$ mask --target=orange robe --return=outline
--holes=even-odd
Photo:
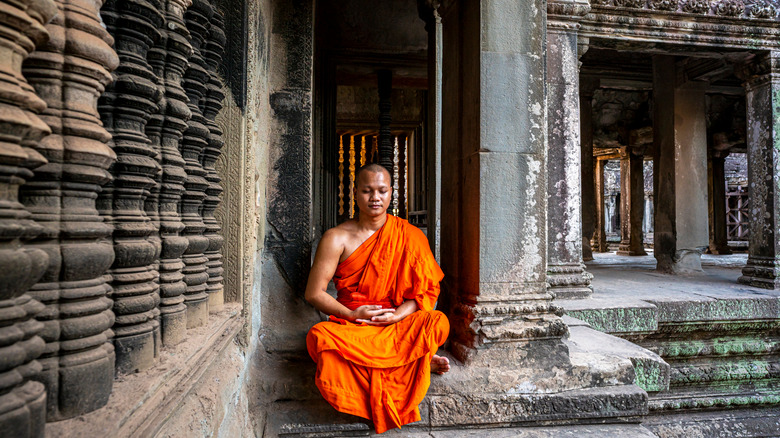
[[[378,304],[384,307],[397,307],[405,300],[416,300],[418,310],[397,323],[382,327],[354,323],[332,316],[329,321],[316,324],[309,332],[307,338],[308,352],[317,364],[316,384],[325,399],[337,410],[372,420],[378,433],[420,420],[418,405],[423,400],[430,383],[430,363],[433,355],[446,339],[449,331],[449,323],[443,314],[433,309],[439,293],[439,282],[444,276],[433,257],[424,234],[405,220],[388,215],[387,222],[337,267],[334,280],[338,293],[337,300],[352,310],[364,304]]]

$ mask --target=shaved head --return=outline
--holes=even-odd
[[[391,181],[391,176],[388,170],[384,166],[374,163],[370,163],[372,164],[367,164],[360,167],[357,171],[355,175],[355,180],[358,181],[360,177],[360,175],[364,172],[379,173],[385,173],[388,181]]]

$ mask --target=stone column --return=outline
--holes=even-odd
[[[47,253],[58,251],[56,241],[52,242],[52,234],[56,235],[56,226],[41,226],[32,220],[37,214],[57,217],[57,203],[43,199],[37,212],[24,207],[20,202],[19,187],[34,176],[32,170],[46,163],[39,140],[52,131],[36,114],[46,109],[46,104],[38,97],[22,75],[22,61],[37,47],[49,38],[48,30],[43,27],[58,11],[53,1],[10,1],[4,0],[1,4],[3,15],[0,39],[0,265],[0,368],[0,429],[4,436],[26,438],[45,437],[46,397],[44,385],[36,381],[42,365],[36,360],[44,351],[45,343],[39,335],[45,326],[34,319],[45,307],[26,293],[56,261],[49,258]],[[40,235],[47,244],[36,247],[24,244]]]
[[[750,216],[749,256],[738,282],[768,289],[780,289],[780,237],[778,233],[780,229],[780,192],[776,183],[780,177],[780,170],[777,164],[780,160],[780,98],[780,52],[770,52],[761,56],[751,65],[745,67],[741,74],[745,81],[747,109],[747,143]]]
[[[577,20],[582,17],[561,14],[547,20],[547,54],[546,58],[547,76],[547,162],[548,178],[547,182],[548,200],[547,239],[547,280],[550,285],[550,293],[559,298],[585,298],[593,292],[590,283],[592,277],[585,269],[582,258],[582,229],[581,162],[582,146],[580,138],[579,101],[579,78],[577,36]],[[573,13],[567,9],[564,14]],[[588,162],[592,167],[591,158]]]
[[[628,147],[623,147],[621,151],[620,171],[621,197],[620,213],[621,217],[621,240],[617,254],[627,256],[640,256],[647,255],[644,249],[642,228],[644,215],[644,198],[643,151]]]
[[[209,29],[213,9],[207,0],[194,0],[191,7],[185,13],[186,24],[191,36],[192,52],[184,78],[183,85],[188,97],[188,105],[192,116],[188,123],[181,146],[181,154],[185,161],[185,169],[187,176],[184,182],[185,191],[182,195],[180,211],[185,227],[181,234],[188,238],[188,246],[183,256],[184,266],[183,271],[187,288],[184,296],[187,307],[187,328],[196,328],[208,322],[207,265],[208,259],[204,253],[209,246],[209,240],[204,234],[206,227],[200,212],[209,184],[205,177],[207,173],[200,161],[201,154],[208,145],[210,132],[200,106],[200,102],[207,90],[207,84],[210,78],[201,50]]]
[[[430,425],[443,427],[458,424],[504,424],[546,418],[575,418],[582,407],[608,403],[621,411],[634,410],[642,397],[628,396],[628,390],[609,402],[603,398],[609,391],[583,393],[578,390],[592,385],[585,367],[574,366],[562,338],[568,330],[547,286],[547,138],[544,46],[547,17],[561,21],[586,13],[588,3],[502,0],[471,2],[445,1],[440,9],[443,26],[443,70],[442,183],[449,188],[442,201],[442,267],[445,273],[443,296],[451,323],[450,350],[457,359],[451,372],[433,382],[428,397]],[[577,40],[561,36],[557,42],[560,53],[573,58],[576,75]],[[576,104],[578,90],[566,83],[552,82],[554,96],[567,91]],[[578,127],[574,125],[574,141],[566,143],[579,155]],[[580,245],[579,220],[575,221],[577,236],[569,241]],[[574,179],[579,180],[579,160],[575,160]],[[581,394],[586,398],[574,400],[575,394]]]
[[[671,273],[677,273],[701,271],[701,252],[708,246],[707,213],[707,146],[705,84],[697,82],[678,83],[677,66],[673,56],[656,55],[653,59],[653,81],[654,111],[653,140],[655,144],[654,167],[654,195],[655,203],[654,250],[658,270]]]
[[[201,163],[206,171],[206,179],[209,183],[201,211],[204,222],[209,243],[204,253],[208,259],[207,270],[209,277],[207,282],[208,306],[210,312],[215,312],[221,309],[224,303],[223,284],[223,270],[221,250],[224,240],[221,233],[221,229],[215,217],[215,211],[220,202],[220,195],[223,190],[220,184],[221,180],[216,171],[215,164],[220,157],[223,145],[222,132],[215,120],[222,107],[224,96],[218,70],[221,62],[226,40],[222,13],[216,12],[216,8],[211,20],[211,26],[208,38],[205,45],[204,55],[208,64],[210,77],[203,110],[205,119],[210,132],[208,144],[201,156]]]
[[[97,195],[112,178],[107,170],[117,157],[108,145],[112,137],[102,126],[96,104],[118,63],[117,54],[112,50],[113,39],[102,26],[98,10],[103,2],[82,2],[77,6],[58,0],[59,14],[46,26],[53,39],[27,60],[23,69],[49,106],[43,118],[55,134],[42,145],[42,153],[51,158],[51,164],[25,192],[25,203],[35,207],[37,219],[48,229],[48,241],[41,244],[56,262],[50,263],[42,281],[30,290],[47,308],[37,317],[46,325],[42,335],[47,347],[40,361],[44,369],[38,377],[47,387],[47,422],[74,417],[98,409],[107,403],[113,384],[115,355],[112,342],[114,317],[107,270],[114,261],[114,251],[110,239],[112,227],[101,218],[96,207]]]
[[[567,331],[547,289],[546,225],[547,213],[546,137],[543,47],[546,27],[516,26],[528,18],[529,11],[518,2],[500,0],[492,2],[448,2],[442,6],[444,42],[443,69],[442,184],[450,187],[442,201],[442,267],[445,272],[446,299],[451,300],[451,349],[461,361],[498,364],[506,359],[503,347],[514,348],[543,339],[558,340]],[[540,9],[544,2],[534,1],[530,5]],[[576,55],[575,40],[571,49]],[[528,86],[514,87],[523,82]]]
[[[437,261],[441,260],[440,251],[442,184],[441,154],[442,98],[442,70],[443,62],[442,58],[443,46],[442,21],[438,9],[441,2],[437,0],[418,0],[418,10],[421,17],[425,22],[428,35],[428,74],[427,131],[427,170],[428,182],[427,219],[427,235],[433,254]]]
[[[709,162],[708,183],[709,200],[710,236],[708,251],[711,254],[716,254],[723,255],[732,254],[728,244],[726,217],[726,187],[724,164],[725,158],[729,152],[722,152],[717,150],[712,152]]]
[[[594,250],[600,252],[607,252],[606,231],[605,199],[604,176],[604,168],[607,160],[598,159],[595,161],[594,180],[594,194],[596,213],[596,225],[594,235],[591,244]]]
[[[582,204],[582,255],[584,262],[593,259],[591,242],[594,237],[597,220],[596,215],[597,214],[595,188],[593,146],[593,136],[592,101],[597,81],[592,80],[583,80],[579,87],[580,106],[579,111],[581,143],[581,170]]]
[[[188,0],[164,0],[163,5],[166,25],[161,30],[161,37],[158,44],[150,50],[148,58],[158,78],[158,85],[164,93],[157,112],[147,125],[147,134],[153,144],[160,143],[161,181],[159,203],[161,249],[159,264],[161,341],[166,346],[172,346],[185,339],[187,320],[184,293],[187,286],[184,281],[182,256],[189,244],[187,237],[180,235],[184,227],[179,211],[181,199],[187,174],[184,168],[185,162],[179,150],[184,131],[191,116],[187,97],[181,85],[192,51],[189,41],[190,36],[184,23],[183,12],[192,3]],[[158,123],[160,127],[159,135],[154,132]]]
[[[99,200],[105,210],[111,210],[111,221],[114,227],[113,237],[115,257],[110,273],[112,280],[115,320],[113,328],[116,353],[116,368],[118,373],[133,373],[153,366],[158,354],[157,341],[159,334],[159,277],[156,261],[160,253],[160,238],[150,238],[159,232],[145,211],[145,203],[150,192],[155,190],[157,175],[161,169],[157,159],[157,153],[145,133],[147,121],[156,110],[160,95],[156,77],[146,59],[149,48],[160,38],[159,30],[163,24],[163,15],[150,2],[107,0],[100,13],[109,32],[114,36],[115,46],[120,62],[113,75],[114,79],[99,100],[99,107],[104,126],[113,136],[112,148],[117,155],[117,161],[111,168],[114,179],[111,189],[104,191]]]

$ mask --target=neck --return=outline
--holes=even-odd
[[[375,231],[379,229],[384,225],[387,220],[387,213],[385,212],[380,215],[374,216],[370,216],[366,214],[360,214],[359,217],[358,223],[360,227],[366,229],[370,230]]]

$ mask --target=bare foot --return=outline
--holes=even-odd
[[[431,361],[431,372],[441,375],[449,371],[450,367],[448,358],[436,355],[434,355]]]

